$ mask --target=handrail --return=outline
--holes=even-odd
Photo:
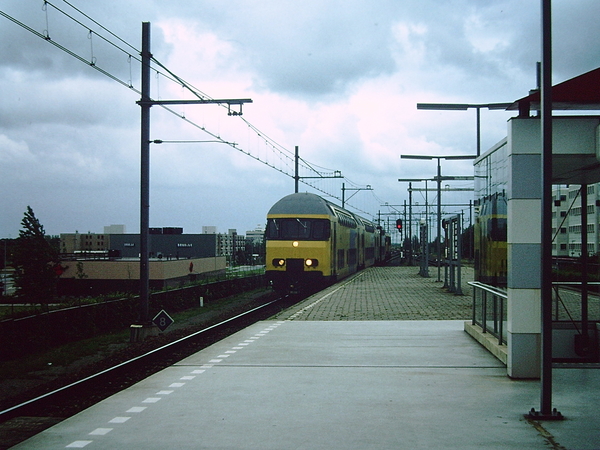
[[[473,299],[472,324],[480,326],[484,333],[489,333],[498,339],[499,344],[506,344],[505,330],[506,326],[508,298],[506,290],[476,281],[471,281],[467,283],[473,287]],[[563,322],[571,323],[579,333],[578,325],[581,321],[582,329],[587,329],[581,311],[581,300],[577,298],[577,291],[574,287],[581,286],[581,282],[566,281],[562,282],[553,281],[553,323]],[[593,297],[597,303],[600,292],[589,291],[588,295]],[[600,315],[595,315],[586,319],[596,323],[600,322]],[[572,292],[573,298],[567,299],[563,296],[567,292]],[[600,282],[589,282],[588,285],[599,286]],[[564,288],[563,295],[558,292],[562,286]],[[561,319],[561,315],[567,316]]]
[[[501,296],[502,298],[507,299],[507,294],[504,290],[497,287],[485,284],[480,282],[474,281],[470,282],[467,283],[472,286],[492,293],[495,295]]]
[[[502,289],[476,281],[468,282],[473,288],[473,312],[472,321],[473,325],[479,325],[484,333],[489,333],[498,339],[499,345],[506,344],[506,339],[504,335],[504,324],[507,320],[505,312],[505,306],[507,303],[507,293]],[[492,329],[488,329],[488,309],[491,309],[492,313],[491,322],[492,320]],[[478,292],[481,292],[481,311],[478,311],[477,304]],[[491,308],[488,308],[488,293],[491,297]]]

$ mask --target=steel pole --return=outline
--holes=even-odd
[[[142,325],[148,324],[149,320],[149,157],[150,135],[150,103],[146,103],[150,101],[150,61],[151,57],[150,48],[150,23],[145,21],[142,25],[142,58],[141,81],[142,95],[140,104],[141,110],[141,187],[140,210],[140,318]]]
[[[589,335],[588,331],[589,327],[588,306],[589,288],[588,290],[589,256],[587,248],[588,246],[588,215],[587,208],[588,200],[587,183],[581,186],[581,225],[582,241],[581,246],[582,250],[581,257],[582,262],[581,287],[581,335],[580,352],[587,357],[588,355]]]
[[[413,246],[412,223],[412,183],[409,182],[409,219],[408,223],[409,243],[409,256],[408,265],[411,266],[413,265]]]
[[[295,193],[299,193],[299,147],[295,145],[295,174],[294,178],[295,182]]]
[[[440,282],[441,280],[441,180],[441,158],[437,158],[438,165],[437,170],[437,181],[438,185],[437,190],[438,195],[437,216],[437,251],[438,259],[437,263],[438,269],[438,274],[437,281]]]
[[[541,136],[542,158],[542,228],[541,239],[542,243],[541,256],[541,283],[542,329],[541,398],[540,413],[543,418],[550,419],[561,414],[552,411],[552,247],[552,150],[552,73],[551,0],[542,0],[542,74],[541,97]]]
[[[477,138],[477,143],[476,154],[478,158],[480,156],[481,148],[481,136],[480,115],[480,107],[476,107],[476,111],[477,115],[476,118]]]

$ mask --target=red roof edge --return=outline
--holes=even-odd
[[[594,109],[600,109],[600,68],[598,68],[560,83],[552,87],[552,97],[553,109],[585,110]],[[540,92],[536,90],[528,96],[515,101],[507,110],[514,110],[519,109],[519,105],[523,106],[535,104],[540,102]]]

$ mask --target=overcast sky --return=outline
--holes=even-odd
[[[2,0],[1,11],[120,80],[115,81],[5,17],[0,17],[0,237],[17,237],[26,207],[30,205],[49,235],[76,231],[102,233],[104,225],[125,224],[127,232],[139,232],[140,124],[138,55],[143,21],[151,22],[153,56],[172,72],[214,99],[253,99],[243,109],[245,122],[216,105],[173,107],[175,115],[155,105],[151,110],[151,139],[170,141],[199,141],[219,139],[236,144],[236,148],[218,143],[168,143],[151,145],[150,226],[182,226],[186,233],[200,233],[203,225],[215,225],[220,233],[234,227],[241,233],[263,224],[271,204],[294,191],[294,180],[282,172],[292,173],[278,146],[290,153],[298,145],[301,157],[321,172],[341,171],[345,179],[306,180],[327,193],[342,198],[342,182],[348,190],[371,186],[373,191],[345,190],[345,197],[368,218],[388,213],[408,199],[407,183],[398,183],[398,178],[434,178],[437,162],[400,159],[401,154],[438,155],[474,155],[476,146],[475,111],[417,111],[416,102],[457,103],[508,103],[525,96],[536,85],[536,61],[540,61],[540,0],[407,0],[209,1],[107,0],[100,2],[55,0],[44,10],[42,0]],[[555,84],[600,66],[600,3],[596,0],[554,0],[553,5],[553,80]],[[515,113],[482,110],[482,151],[506,136],[506,120]],[[152,98],[191,99],[193,95],[162,75],[168,72],[152,73]],[[471,161],[442,161],[443,175],[473,175]],[[444,193],[443,201],[468,202],[470,193]],[[100,33],[132,54],[134,59],[101,39]],[[91,33],[55,9],[63,10],[95,32]],[[414,192],[413,201],[424,204],[424,192]],[[326,195],[302,183],[299,190]],[[315,176],[303,167],[300,176]],[[465,187],[469,184],[453,182],[452,187]],[[90,18],[114,34],[102,30]]]

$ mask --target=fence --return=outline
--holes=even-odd
[[[5,360],[45,350],[69,342],[94,336],[98,334],[127,328],[138,319],[140,309],[138,296],[97,303],[87,304],[42,313],[27,317],[0,321],[0,360]],[[180,288],[151,294],[149,308],[152,316],[162,309],[175,313],[198,305],[201,296],[207,301],[214,300],[245,291],[253,290],[266,285],[265,277],[260,275]]]

